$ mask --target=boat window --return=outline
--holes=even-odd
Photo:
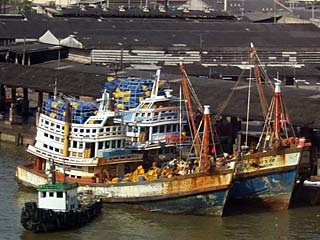
[[[83,149],[83,142],[79,142],[79,149]]]
[[[96,133],[96,129],[92,129],[92,133]]]
[[[59,152],[59,149],[57,148],[54,149],[56,150],[54,151]]]
[[[112,118],[108,118],[106,122],[105,120],[104,126],[110,126],[114,125],[114,119]]]
[[[77,148],[77,141],[73,141],[72,143],[72,147],[75,148]]]
[[[53,123],[50,124],[53,128],[55,124]]]
[[[63,192],[57,192],[57,198],[63,198]]]
[[[132,132],[132,126],[128,126],[128,132]]]
[[[49,192],[49,197],[54,197],[54,192]]]
[[[110,148],[110,141],[105,141],[105,148]]]
[[[51,146],[48,147],[50,148],[48,149],[53,150],[53,147]]]
[[[173,126],[172,132],[176,132],[177,130],[177,125],[175,123]]]
[[[80,129],[80,133],[83,133],[84,131],[84,129]]]
[[[45,198],[46,196],[46,192],[41,192],[40,196],[41,198]]]
[[[158,133],[158,126],[154,126],[152,130],[153,133]]]
[[[143,103],[141,107],[141,108],[146,109],[148,107],[148,103]]]
[[[99,142],[98,145],[98,149],[103,149],[103,142]]]
[[[49,125],[49,123],[46,119],[45,124],[45,125]]]
[[[48,145],[47,144],[43,144],[44,149],[45,148],[48,148]]]
[[[55,137],[55,141],[58,141],[59,143],[60,139],[59,137]]]
[[[58,130],[59,129],[61,128],[61,125],[58,125],[56,126]]]
[[[50,135],[50,139],[54,139],[54,136],[52,135]]]
[[[48,137],[48,133],[44,133],[44,136],[47,137]]]
[[[78,128],[75,128],[74,131],[76,134],[78,132]]]
[[[90,129],[86,129],[86,133],[90,133]]]
[[[117,140],[117,148],[121,148],[121,140]]]
[[[113,149],[116,148],[116,140],[112,140],[112,147]]]
[[[166,126],[162,125],[160,127],[160,131],[158,132],[163,133],[164,133],[165,127]]]

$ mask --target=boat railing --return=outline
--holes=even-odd
[[[29,144],[27,151],[30,153],[45,159],[51,159],[51,161],[59,162],[60,163],[64,163],[69,164],[67,163],[74,164],[72,163],[79,164],[95,164],[97,163],[97,159],[93,158],[82,158],[70,157],[66,157],[60,156],[55,153],[51,153],[40,149],[34,146],[30,145]]]
[[[109,126],[111,127],[97,128],[90,128],[82,127],[72,128],[72,135],[76,137],[93,138],[100,137],[119,136],[124,136],[125,134],[125,128],[122,126]]]
[[[166,135],[161,139],[150,141],[126,141],[126,147],[131,149],[133,148],[140,149],[150,147],[161,147],[165,145],[176,145],[182,148],[187,145],[189,146],[192,142],[192,141],[191,137],[181,136],[170,135]]]
[[[111,161],[126,160],[138,159],[142,159],[143,158],[143,154],[125,154],[121,155],[113,156],[105,157],[105,159]]]
[[[111,156],[100,158],[98,162],[98,165],[103,165],[114,164],[130,162],[139,162],[143,161],[143,154],[123,154],[121,155]]]
[[[175,135],[166,135],[165,140],[166,138],[166,143],[191,143],[192,141],[191,137],[187,136]]]

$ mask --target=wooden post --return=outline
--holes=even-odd
[[[11,88],[11,106],[9,110],[9,119],[10,123],[13,123],[13,125],[16,121],[16,88]]]
[[[0,112],[6,111],[5,110],[5,101],[6,99],[5,88],[3,84],[1,84],[0,87]]]
[[[44,92],[40,91],[38,93],[38,101],[37,106],[36,121],[36,126],[38,126],[39,116],[42,110],[43,100],[43,93]]]
[[[29,113],[29,107],[28,92],[28,88],[23,88],[23,96],[22,107],[22,111],[23,115],[27,116]]]

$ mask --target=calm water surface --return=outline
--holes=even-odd
[[[34,240],[45,239],[50,240],[57,239],[80,240],[99,240],[97,239],[124,240],[128,239],[132,240],[175,239],[179,240],[204,239],[247,239],[320,239],[320,207],[307,207],[292,209],[287,211],[273,212],[245,213],[247,211],[241,209],[239,214],[221,218],[213,217],[182,215],[170,215],[146,212],[115,205],[105,205],[103,213],[97,220],[82,228],[75,230],[55,233],[39,234],[34,234],[24,230],[20,224],[20,211],[25,201],[34,201],[36,198],[36,192],[20,188],[14,179],[15,175],[15,167],[17,164],[26,163],[27,155],[24,149],[11,144],[4,143],[0,143],[0,240],[8,240],[21,239],[30,240]]]

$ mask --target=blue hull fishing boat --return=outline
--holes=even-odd
[[[299,166],[302,156],[308,156],[302,152],[308,153],[308,149],[302,148],[295,148],[294,151],[286,151],[282,153],[260,153],[260,157],[255,156],[252,154],[241,160],[242,162],[237,165],[232,187],[230,191],[230,197],[232,202],[244,202],[267,208],[276,210],[283,209],[287,209],[289,206],[292,193],[295,186],[298,175]],[[286,161],[279,161],[280,158],[288,160]],[[267,167],[266,161],[271,163]],[[293,162],[289,163],[289,158]]]
[[[256,51],[252,44],[251,49],[251,57],[255,71],[257,87],[259,94],[262,111],[265,119],[263,129],[257,144],[249,149],[247,136],[244,144],[236,154],[237,161],[233,183],[230,192],[231,201],[242,202],[249,202],[275,210],[283,209],[287,209],[290,203],[292,192],[301,173],[301,165],[309,163],[309,147],[311,144],[306,142],[304,138],[298,138],[296,137],[284,103],[280,87],[280,81],[276,79],[273,97],[269,106],[266,102],[262,86],[261,77],[266,75],[266,73],[260,74],[261,63],[259,65],[259,59],[256,54]],[[250,96],[251,78],[250,76],[249,85],[249,92],[248,96]],[[248,97],[248,113],[250,108],[250,97]],[[247,124],[249,120],[249,112],[247,115]],[[289,130],[293,136],[289,138]],[[246,132],[248,135],[248,124]],[[266,83],[271,80],[266,79]]]

